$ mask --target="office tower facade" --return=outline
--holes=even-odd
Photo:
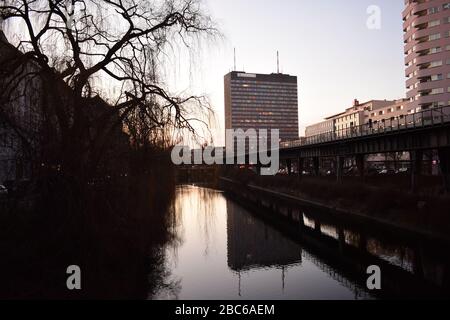
[[[298,116],[298,102],[297,77],[283,74],[254,74],[233,71],[224,76],[225,92],[225,129],[241,129],[245,131],[249,129],[253,129],[257,130],[264,129],[270,130],[275,129],[280,129],[280,141],[294,140],[298,139],[299,135]]]
[[[404,43],[404,50],[405,54],[407,98],[409,99],[409,108],[413,109],[417,112],[421,110],[433,107],[445,106],[450,105],[450,0],[405,0],[405,9],[403,13]]]

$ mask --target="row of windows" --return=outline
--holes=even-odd
[[[273,118],[264,118],[266,119],[258,118],[248,118],[236,117],[232,117],[232,122],[235,123],[235,122],[242,123],[252,122],[273,123],[281,124],[284,123],[289,124],[298,123],[297,119],[291,119],[281,118],[277,119]]]
[[[252,117],[255,113],[259,113],[262,114],[271,112],[276,115],[282,114],[287,115],[294,115],[298,114],[298,111],[293,109],[287,109],[273,110],[263,109],[251,110],[242,109],[238,110],[233,110],[230,114],[244,116],[248,116]]]
[[[437,13],[441,11],[441,7],[433,7],[428,9],[428,14],[433,14]],[[442,6],[442,10],[446,10],[450,9],[450,2],[448,3],[444,3]]]
[[[297,119],[293,119],[289,120],[281,117],[277,118],[270,117],[272,118],[238,118],[232,117],[232,123],[275,123],[280,124],[297,125],[298,123]]]
[[[237,105],[235,105],[230,109],[235,110],[245,110],[252,111],[256,110],[271,111],[275,111],[283,109],[284,110],[297,110],[298,108],[296,104],[292,103],[258,103],[255,102],[251,103],[241,103]]]
[[[428,66],[426,65],[429,63],[422,64],[421,66],[421,70],[431,68],[439,67],[443,65],[444,64],[444,61],[442,60],[437,60],[439,61],[434,61],[430,62]],[[450,59],[447,59],[445,62],[448,65],[450,65]]]
[[[235,116],[244,117],[246,116],[251,117],[258,117],[262,115],[267,115],[271,113],[270,117],[271,116],[277,115],[292,116],[293,116],[298,114],[298,110],[293,108],[289,109],[276,109],[278,110],[270,109],[262,109],[260,108],[256,110],[251,110],[251,111],[247,109],[234,110],[229,114],[231,114]]]
[[[421,42],[438,40],[442,37],[448,37],[450,36],[448,32],[446,32],[442,35],[439,33],[434,34],[430,35],[427,37],[420,37],[419,41]],[[428,26],[429,28],[437,26],[441,24],[441,20],[434,20],[430,22],[429,21]],[[416,40],[416,34],[412,34],[409,38],[405,40],[405,43],[408,43],[412,41],[412,40]],[[447,17],[443,19],[443,23],[446,24],[450,23],[450,17]],[[412,52],[411,50],[406,53],[409,54]]]
[[[337,118],[336,121],[340,122],[341,121],[347,121],[355,119],[358,119],[359,117],[359,113],[355,113],[353,114]]]
[[[297,95],[279,95],[267,94],[249,95],[237,94],[233,94],[231,98],[232,98],[232,100],[276,100],[285,101],[293,101],[297,102],[299,100],[298,99]]]
[[[280,88],[296,89],[297,87],[297,83],[290,83],[274,82],[276,83],[267,82],[261,83],[249,81],[234,81],[230,84],[232,88],[237,87],[247,86],[251,87],[268,88]]]
[[[293,110],[297,111],[298,109],[297,105],[292,103],[293,104],[283,103],[271,103],[273,104],[267,103],[243,103],[241,104],[235,105],[230,109],[233,111],[245,111],[252,112],[256,110],[257,111],[268,111],[279,112],[283,110]]]
[[[272,85],[266,85],[251,83],[239,83],[241,84],[232,83],[231,86],[232,89],[246,88],[250,88],[269,89],[279,89],[292,90],[297,90],[297,85],[288,85],[284,84]]]
[[[288,88],[286,87],[268,87],[252,86],[248,86],[242,85],[244,86],[236,86],[231,88],[231,92],[283,92],[291,94],[297,93],[297,87]]]
[[[252,103],[242,103],[235,105],[230,110],[251,111],[259,110],[264,111],[274,111],[274,112],[282,110],[298,110],[298,108],[296,104],[292,103],[259,103],[254,102]]]
[[[266,121],[260,120],[250,120],[252,119],[241,120],[237,119],[239,120],[233,120],[232,122],[233,126],[237,124],[241,124],[258,123],[262,124],[261,123],[274,126],[294,127],[298,126],[298,123],[296,122],[290,122],[270,120],[264,120]]]
[[[271,108],[275,110],[280,107],[289,108],[293,108],[297,109],[297,103],[293,101],[283,101],[263,100],[265,101],[259,100],[241,100],[237,102],[234,102],[231,108],[233,109],[240,108],[246,108],[252,110],[261,106],[262,107],[266,109]]]
[[[297,95],[286,95],[260,94],[256,95],[244,94],[233,94],[231,97],[232,100],[272,100],[289,101],[293,101],[297,102],[299,100],[298,99]]]
[[[445,92],[445,88],[435,88],[431,90],[429,94],[431,95],[440,94],[444,93]],[[448,87],[446,92],[450,93],[450,87]]]
[[[400,111],[404,109],[404,107],[402,104],[401,106],[391,107],[386,110],[381,110],[375,113],[376,112],[370,113],[372,114],[370,116],[374,117],[376,116],[383,115],[387,113],[391,113],[395,111]]]
[[[262,97],[275,97],[292,98],[297,99],[298,95],[296,92],[286,92],[266,91],[254,91],[236,90],[231,93],[232,97],[236,96],[247,97],[251,96]]]
[[[442,7],[443,12],[444,11],[450,9],[450,2],[448,3],[444,3],[441,8],[440,6],[436,7],[429,8],[427,11],[428,14],[435,14],[440,12]],[[405,16],[403,20],[405,21],[409,19],[411,16],[411,12]],[[411,4],[411,1],[408,3]],[[408,28],[407,30],[409,30]]]
[[[284,86],[297,87],[297,83],[285,82],[276,82],[260,81],[240,80],[232,80],[231,82],[231,86],[246,84],[253,85],[260,87],[275,87]]]
[[[430,77],[431,81],[439,81],[444,79],[444,78],[443,74],[435,74],[437,75],[433,75]],[[448,73],[447,76],[448,79],[450,79],[450,73]]]
[[[419,39],[419,43],[427,42],[438,40],[442,38],[446,38],[450,37],[450,32],[448,31],[447,31],[442,34],[440,33],[432,34],[426,37],[422,37]],[[406,41],[407,43],[411,41],[411,40],[415,40],[415,36],[413,35]],[[412,53],[409,50],[407,54]],[[414,47],[413,50],[414,52]]]
[[[419,66],[421,70],[438,67],[443,66],[443,61],[441,60],[439,61],[434,61],[429,64],[429,66],[426,66],[426,64],[423,64]],[[417,71],[414,71],[414,72],[408,75],[407,77],[410,79],[417,75]],[[433,78],[432,81],[441,80],[443,79],[435,78],[441,76],[443,76],[438,74],[436,75],[432,75],[431,77],[436,77],[434,78]],[[446,60],[446,65],[450,65],[450,59]],[[450,78],[450,73],[446,75],[448,76],[446,77]],[[433,79],[437,79],[435,80],[434,80]]]
[[[274,110],[270,110],[258,109],[259,110],[254,110],[250,111],[246,110],[233,110],[231,113],[234,115],[247,115],[251,116],[262,115],[272,116],[277,115],[283,115],[285,116],[290,115],[294,115],[298,114],[297,110],[291,109]]]
[[[241,129],[245,131],[251,129],[263,129],[276,130],[280,130],[281,135],[282,134],[288,132],[293,132],[297,133],[298,131],[298,125],[291,125],[289,126],[281,124],[277,124],[255,123],[238,123],[236,124],[232,124],[232,128],[237,129]]]
[[[279,96],[297,98],[297,92],[277,91],[271,91],[263,90],[265,91],[259,90],[255,90],[249,91],[251,90],[236,90],[231,93],[231,96],[236,96],[236,95],[245,97],[250,96],[260,96],[264,97],[269,96]]]
[[[233,96],[231,100],[233,106],[238,105],[241,103],[259,103],[259,102],[268,104],[273,103],[285,103],[298,105],[298,100],[295,96],[295,98],[291,97],[292,98],[286,97],[272,97],[274,96],[268,97],[270,96],[266,97],[244,96]]]
[[[428,28],[429,28],[441,25],[441,21],[442,20],[439,19],[431,21],[428,23]],[[450,17],[445,17],[442,21],[445,24],[450,23]]]

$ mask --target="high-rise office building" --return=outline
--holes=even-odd
[[[405,53],[407,98],[410,102],[409,108],[419,111],[433,107],[450,105],[450,0],[405,0],[405,9],[403,13],[404,43],[405,43],[404,50]]]
[[[245,131],[249,129],[265,129],[269,130],[276,129],[280,129],[280,141],[297,140],[299,136],[298,115],[298,106],[297,77],[284,74],[254,74],[234,71],[224,76],[225,84],[225,129],[241,129]]]

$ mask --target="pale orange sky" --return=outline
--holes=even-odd
[[[364,101],[374,99],[397,99],[405,96],[405,85],[401,12],[403,8],[403,0],[323,0],[319,1],[303,0],[267,0],[263,2],[259,0],[206,0],[205,3],[225,37],[214,43],[207,43],[197,52],[193,54],[188,69],[180,68],[174,75],[172,85],[180,90],[187,89],[208,95],[217,115],[217,122],[213,129],[216,145],[222,145],[224,140],[224,119],[223,76],[233,68],[233,47],[237,49],[237,69],[254,73],[270,73],[276,71],[276,51],[280,50],[281,68],[282,72],[298,76],[300,134],[303,135],[305,126],[320,121],[326,116],[339,112],[350,106],[354,98]],[[370,5],[378,5],[381,10],[381,30],[369,30],[365,24],[369,16],[366,11]]]

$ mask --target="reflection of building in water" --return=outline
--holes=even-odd
[[[299,245],[285,237],[277,231],[252,216],[231,201],[227,201],[227,233],[228,241],[227,245],[228,253],[228,266],[233,270],[238,271],[247,269],[268,267],[275,266],[285,266],[300,263],[302,251]]]

